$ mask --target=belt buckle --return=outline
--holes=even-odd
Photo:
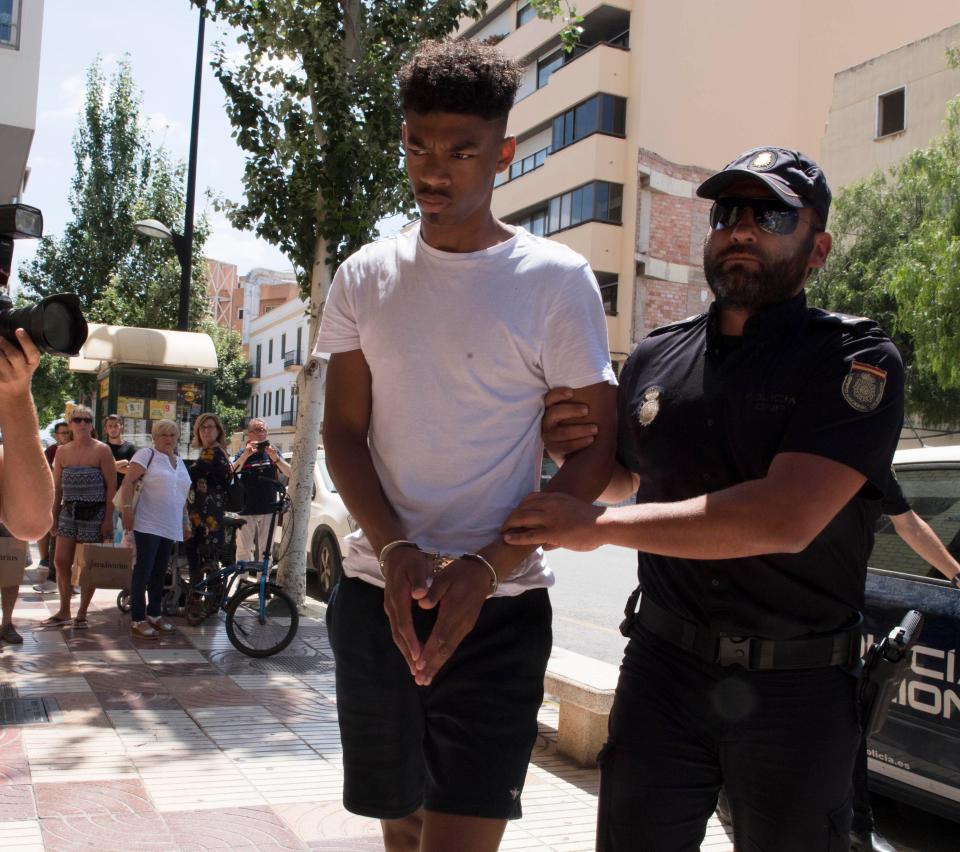
[[[755,637],[721,636],[718,641],[718,663],[722,666],[739,665],[746,669],[752,669],[753,654]]]

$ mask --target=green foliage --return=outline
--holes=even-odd
[[[531,0],[531,4],[536,11],[539,18],[548,20],[561,19],[564,25],[560,35],[561,43],[564,49],[568,53],[572,52],[583,32],[583,17],[578,14],[569,0]]]
[[[837,310],[869,316],[879,321],[892,335],[907,363],[907,417],[918,418],[928,427],[960,424],[960,326],[955,319],[960,313],[960,98],[949,103],[944,126],[945,134],[923,149],[914,151],[884,174],[878,173],[837,193],[830,227],[836,242],[827,267],[811,287],[813,301]]]
[[[176,329],[181,269],[171,244],[138,236],[131,226],[135,220],[151,218],[173,225],[184,221],[184,164],[172,162],[164,149],[154,149],[140,126],[140,97],[133,79],[129,60],[123,59],[108,84],[98,59],[88,71],[85,106],[73,141],[75,168],[70,195],[71,218],[60,237],[44,237],[32,262],[21,266],[22,298],[32,300],[60,292],[76,292],[88,321],[119,325],[168,329]],[[69,372],[66,359],[44,356],[33,380],[33,392],[42,424],[59,418],[68,399],[92,401],[96,377]],[[206,277],[203,249],[209,228],[203,217],[195,224],[189,327],[197,331],[207,324]],[[233,380],[238,369],[245,369],[245,360],[237,347],[223,345],[227,363],[221,365],[215,390],[231,407],[248,390],[243,378]]]
[[[215,379],[216,397],[214,403],[214,411],[221,419],[227,434],[240,428],[241,422],[246,415],[246,404],[250,391],[250,386],[246,383],[248,364],[243,352],[240,333],[219,326],[208,317],[198,329],[210,335],[214,343],[218,361],[218,367],[214,374]]]

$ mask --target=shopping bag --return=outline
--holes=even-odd
[[[79,558],[79,585],[84,588],[130,589],[133,563],[133,552],[130,548],[113,546],[112,543],[100,544],[92,544],[84,543],[82,549],[82,554]]]
[[[23,580],[24,570],[28,560],[26,542],[9,537],[0,537],[0,588],[21,584]]]

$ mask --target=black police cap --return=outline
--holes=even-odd
[[[746,178],[759,181],[771,189],[779,199],[789,206],[797,208],[808,207],[816,210],[825,225],[828,216],[832,195],[822,171],[814,161],[799,151],[774,147],[758,147],[743,153],[700,185],[697,190],[697,196],[715,200],[731,185]]]

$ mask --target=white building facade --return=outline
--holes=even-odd
[[[249,322],[249,359],[251,367],[251,394],[248,404],[248,416],[262,419],[266,422],[272,444],[282,451],[292,451],[298,402],[297,389],[297,378],[309,354],[309,330],[308,303],[298,297],[273,308]]]

